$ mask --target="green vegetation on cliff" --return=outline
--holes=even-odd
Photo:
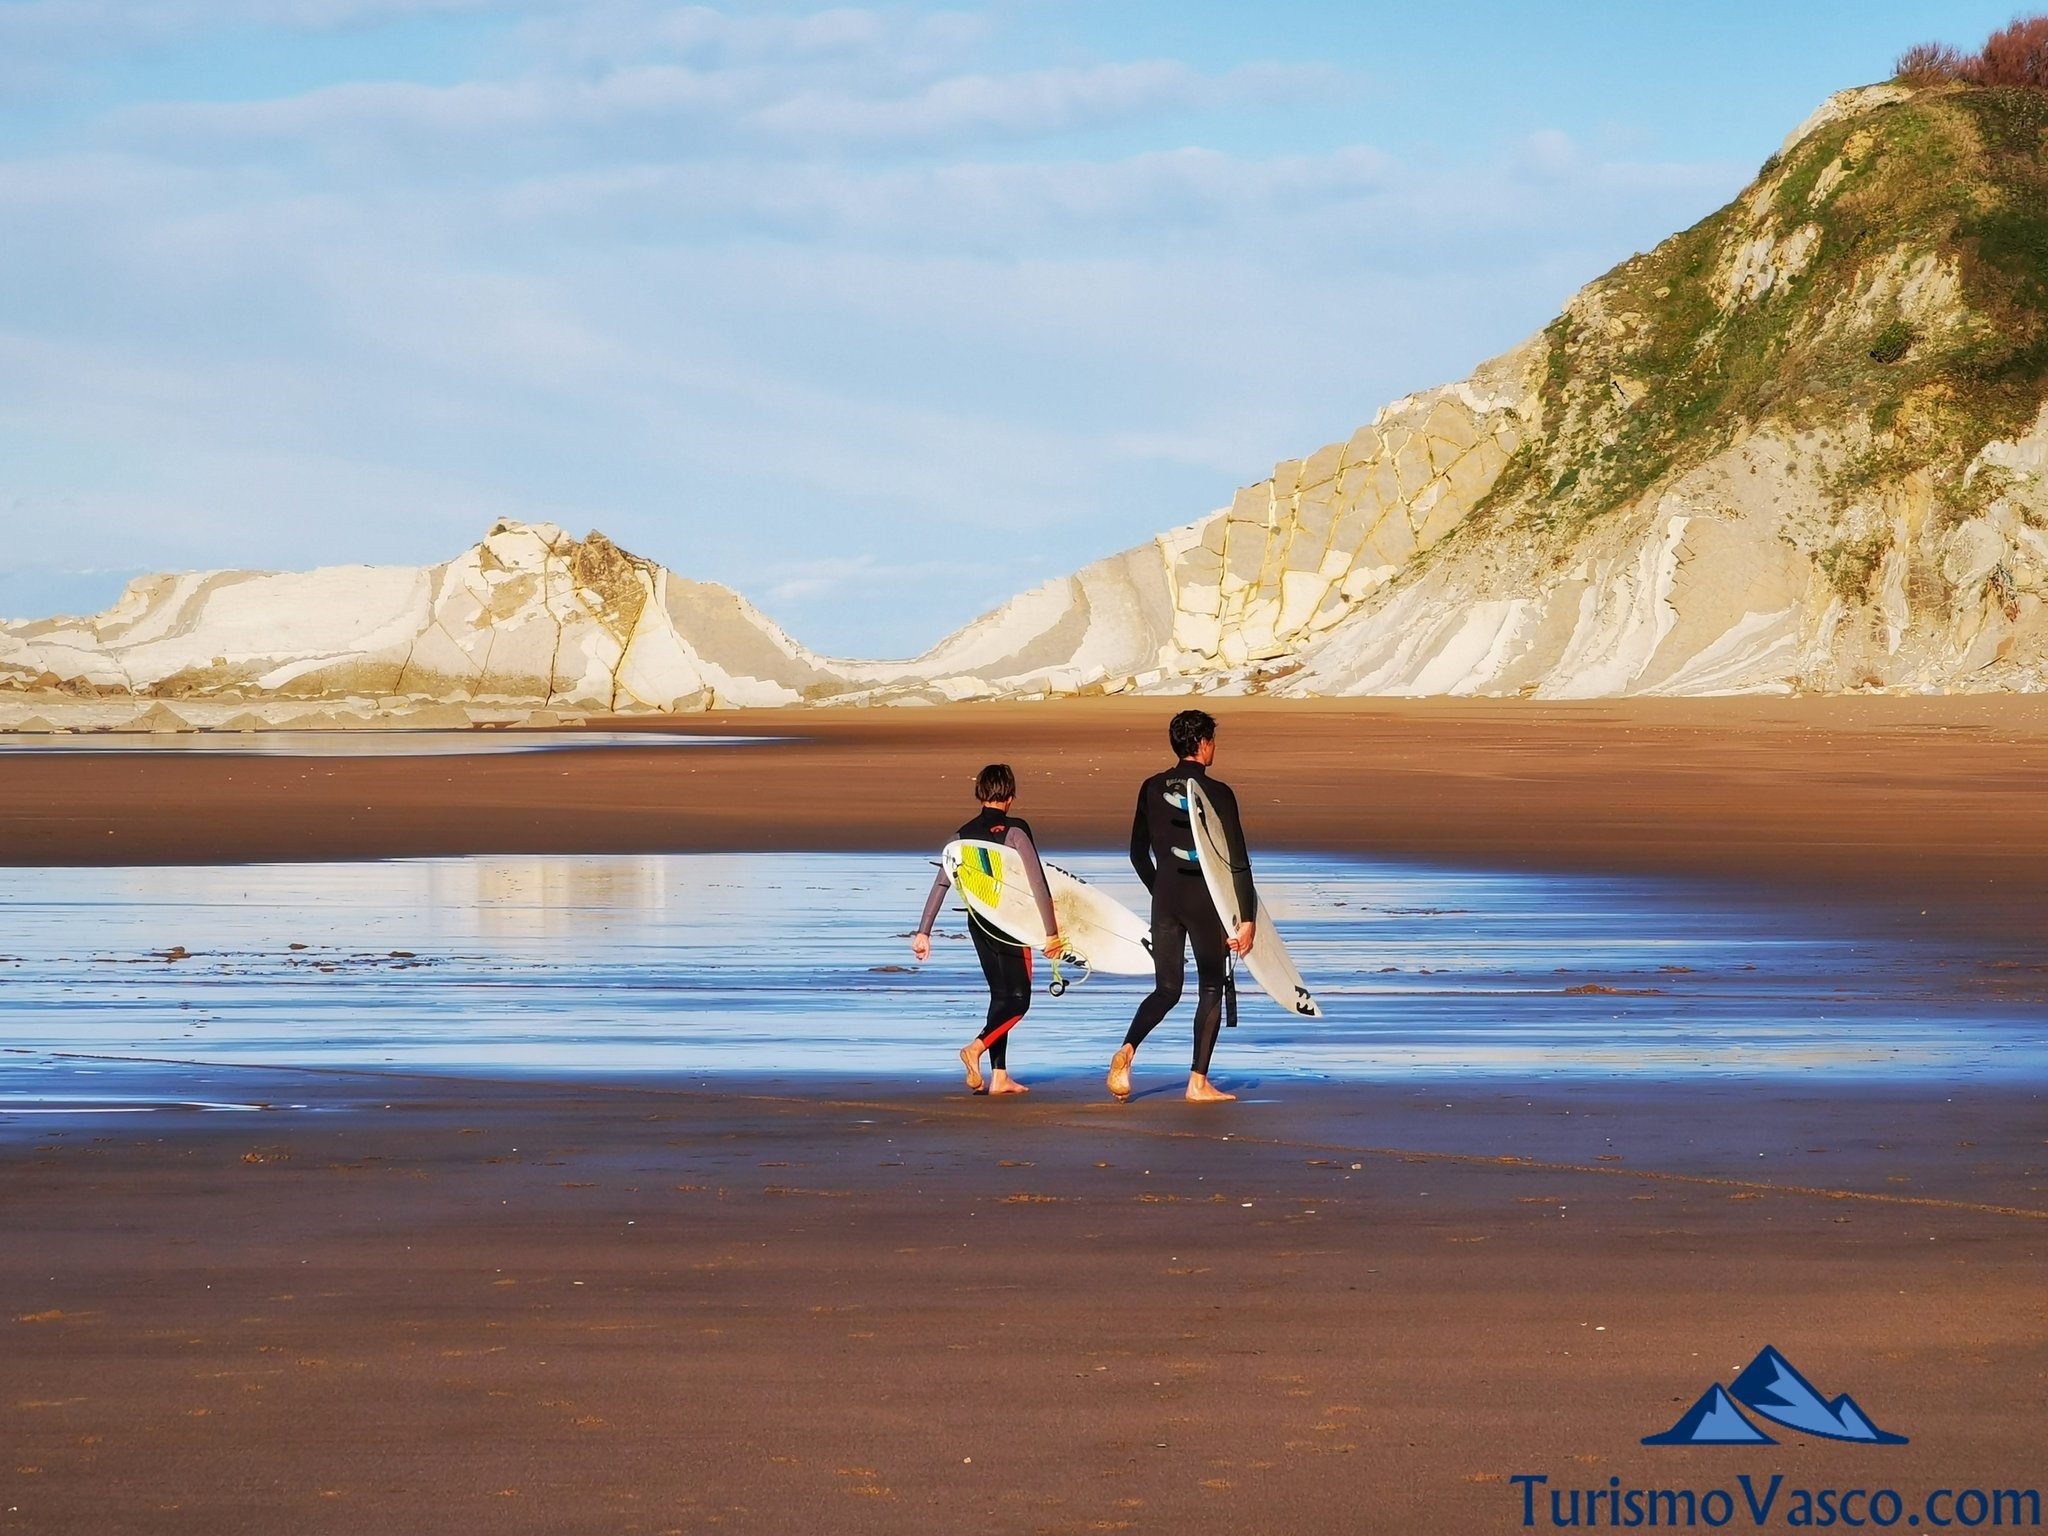
[[[1922,474],[1936,499],[1959,517],[1976,497],[1961,474],[1985,442],[2025,431],[2048,389],[2048,93],[1943,82],[1915,92],[1897,86],[1823,123],[1765,166],[1756,183],[1732,204],[1595,282],[1549,330],[1541,429],[1492,489],[1488,510],[1533,517],[1561,532],[1594,522],[1761,427],[1793,443],[1817,430],[1855,447],[1831,467],[1831,487],[1845,501],[1907,475]],[[1867,550],[1843,550],[1830,573],[1842,589],[1867,587],[1874,561]]]

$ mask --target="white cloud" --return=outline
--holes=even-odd
[[[1241,83],[1228,77],[1208,76],[1172,60],[1026,71],[1003,76],[961,75],[936,81],[911,96],[884,97],[847,93],[805,93],[761,108],[748,121],[770,137],[798,145],[839,149],[867,145],[956,144],[990,136],[1027,137],[1055,134],[1213,103],[1241,90]]]
[[[59,51],[105,56],[233,27],[317,31],[453,13],[524,9],[505,0],[12,0],[0,5],[0,52]]]
[[[787,565],[770,567],[761,573],[766,579],[766,601],[787,605],[841,589],[854,582],[864,582],[876,572],[877,562],[872,553],[849,557],[802,561]]]
[[[127,560],[177,566],[445,559],[503,514],[598,528],[685,573],[736,584],[808,642],[845,653],[910,652],[1018,590],[1206,512],[1271,464],[1347,433],[1391,396],[1452,378],[1549,318],[1557,298],[1629,250],[1693,220],[1743,179],[1731,167],[1616,160],[1610,147],[1544,135],[1454,162],[1425,164],[1364,144],[1265,154],[1202,147],[1200,127],[1254,103],[1351,88],[1347,78],[1283,65],[1206,71],[1175,61],[994,57],[988,20],[889,9],[805,13],[606,4],[540,8],[477,69],[449,81],[360,80],[258,102],[160,102],[52,139],[49,153],[0,161],[0,267],[12,328],[0,336],[0,504],[20,513],[19,557],[53,567]],[[371,17],[379,0],[227,1],[239,14]]]
[[[583,129],[657,117],[707,117],[732,111],[744,103],[744,82],[668,64],[615,71],[597,80],[555,78],[431,85],[409,82],[351,83],[272,100],[155,104],[134,109],[115,118],[112,129],[122,141],[163,152],[243,145],[294,144],[317,148],[323,155],[346,151],[357,138],[437,136],[462,141],[496,155],[505,146],[495,137],[510,132]]]
[[[927,13],[842,7],[809,13],[728,12],[699,4],[679,7],[640,3],[584,3],[524,23],[517,36],[521,50],[531,58],[588,65],[671,56],[699,63],[855,61],[870,66],[890,59],[915,65],[955,56],[990,33],[990,19],[963,13]]]
[[[1113,161],[964,161],[916,167],[738,161],[669,163],[536,177],[507,187],[497,199],[499,213],[517,228],[553,226],[655,236],[665,227],[692,239],[720,229],[732,234],[784,236],[922,251],[961,250],[1006,254],[1108,239],[1147,246],[1174,229],[1233,229],[1263,239],[1256,222],[1264,214],[1312,219],[1415,180],[1394,159],[1371,148],[1353,146],[1320,156],[1247,160],[1197,148],[1147,153]]]
[[[1735,166],[1605,163],[1578,153],[1532,169],[1518,146],[1493,163],[1424,168],[1365,145],[1312,156],[1241,157],[1195,148],[1146,153],[1115,160],[959,160],[928,166],[817,164],[752,160],[651,164],[538,176],[507,185],[494,195],[492,215],[523,239],[559,230],[573,237],[695,244],[764,239],[931,256],[957,253],[1002,262],[1043,255],[1065,259],[1122,253],[1176,264],[1191,258],[1176,242],[1200,237],[1208,253],[1252,254],[1277,270],[1386,268],[1416,271],[1448,259],[1466,267],[1512,265],[1518,254],[1502,242],[1604,242],[1618,229],[1636,235],[1682,226],[1742,183]]]
[[[162,103],[134,108],[114,120],[121,141],[164,153],[301,144],[333,158],[358,141],[444,139],[460,150],[486,152],[493,167],[502,167],[508,146],[502,135],[541,136],[664,126],[690,129],[691,138],[663,141],[670,152],[700,156],[720,149],[813,154],[924,147],[950,150],[988,139],[1028,140],[1283,92],[1289,76],[1270,67],[1211,76],[1171,60],[988,74],[956,74],[892,92],[880,80],[814,85],[798,70],[747,65],[709,67],[663,62],[617,67],[592,75],[548,73],[497,81],[348,83],[269,100]],[[1302,81],[1321,81],[1327,71],[1300,71]]]

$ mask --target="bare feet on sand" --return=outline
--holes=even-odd
[[[1006,1070],[995,1069],[989,1090],[990,1095],[1017,1094],[1029,1093],[1029,1088],[1011,1078]]]
[[[962,1048],[958,1054],[964,1068],[966,1085],[972,1093],[980,1093],[984,1091],[984,1081],[979,1064],[979,1058],[985,1048],[977,1040]]]
[[[1185,1095],[1189,1102],[1220,1102],[1235,1101],[1237,1095],[1215,1088],[1203,1073],[1191,1073]]]
[[[1127,1101],[1131,1094],[1130,1070],[1135,1056],[1135,1048],[1128,1043],[1119,1048],[1113,1057],[1106,1080],[1108,1091],[1120,1101]]]

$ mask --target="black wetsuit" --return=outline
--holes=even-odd
[[[969,908],[967,925],[991,992],[986,1024],[978,1039],[987,1048],[993,1070],[1006,1070],[1007,1035],[1029,1009],[1032,986],[1032,950],[988,926]],[[1049,933],[1056,928],[1050,897],[1028,822],[985,806],[974,818],[958,829],[957,838],[1009,845],[1023,854],[1043,923]],[[950,882],[943,868],[934,880],[917,931],[929,934]]]
[[[1192,1071],[1206,1076],[1221,1025],[1227,959],[1226,934],[1201,870],[1185,789],[1186,780],[1197,779],[1216,814],[1230,858],[1234,888],[1242,913],[1256,912],[1256,897],[1234,792],[1193,760],[1186,760],[1150,778],[1140,787],[1132,831],[1130,854],[1133,867],[1152,894],[1151,916],[1155,987],[1138,1008],[1124,1042],[1135,1049],[1179,1001],[1183,993],[1187,947],[1193,948],[1198,980]]]

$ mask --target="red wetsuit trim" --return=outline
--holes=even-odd
[[[1024,1016],[1021,1012],[993,1029],[985,1031],[979,1038],[986,1044],[1004,1036],[1021,1021]],[[1033,973],[1033,959],[1031,949],[1021,947],[1024,961],[1027,985],[1032,979]]]

